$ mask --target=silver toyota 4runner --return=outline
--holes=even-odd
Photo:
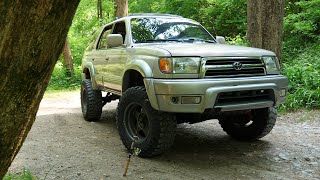
[[[173,15],[145,14],[136,14],[118,19],[102,27],[100,31],[96,34],[92,43],[87,49],[83,58],[82,67],[81,105],[84,119],[88,121],[95,121],[100,119],[103,105],[119,98],[117,113],[117,127],[122,141],[126,148],[130,149],[133,141],[135,146],[141,150],[139,155],[143,157],[149,157],[163,153],[173,144],[177,123],[196,123],[211,119],[218,119],[221,126],[226,133],[237,140],[253,140],[261,138],[268,134],[275,124],[277,115],[276,106],[285,101],[288,85],[287,77],[280,75],[279,61],[274,53],[266,50],[254,48],[226,45],[223,37],[214,37],[196,21]]]

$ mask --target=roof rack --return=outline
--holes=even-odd
[[[154,13],[132,13],[134,14],[129,14],[129,16],[164,16],[173,17],[177,17],[184,18],[181,16],[172,14],[168,14]]]

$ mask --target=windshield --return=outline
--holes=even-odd
[[[132,38],[134,43],[139,43],[162,42],[191,42],[189,43],[200,42],[215,43],[215,41],[211,35],[200,25],[191,23],[184,20],[173,18],[158,18],[160,17],[153,18],[147,17],[149,18],[135,18],[131,19]]]

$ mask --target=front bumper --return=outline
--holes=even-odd
[[[230,111],[261,108],[275,106],[284,102],[286,93],[288,88],[288,81],[287,77],[280,75],[271,75],[267,76],[246,77],[240,78],[227,78],[205,79],[159,79],[147,78],[143,80],[145,84],[150,102],[153,108],[160,111],[183,113],[202,113],[207,109],[219,109],[222,111]],[[242,100],[240,101],[235,100],[227,103],[217,104],[217,101],[220,93],[227,93],[253,91],[264,91],[266,90],[272,92],[270,99],[251,99],[247,101]],[[196,97],[201,99],[200,102],[187,104],[183,104],[181,100],[184,97]]]

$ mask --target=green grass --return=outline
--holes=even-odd
[[[11,174],[13,173],[9,173],[4,176],[3,180],[34,180],[38,178],[35,178],[29,170],[23,169],[22,172]]]

